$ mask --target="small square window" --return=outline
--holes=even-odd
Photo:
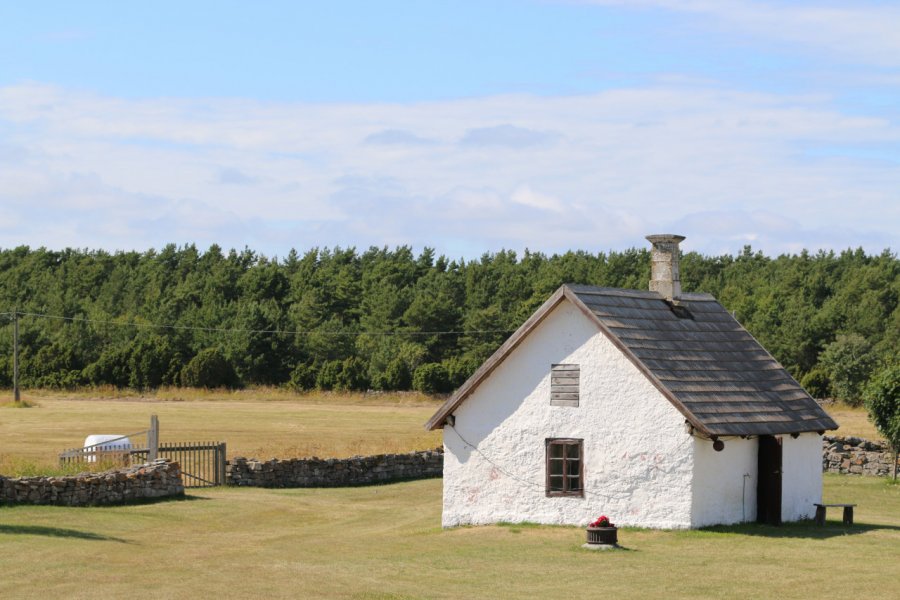
[[[582,439],[546,439],[546,471],[547,475],[546,484],[546,495],[551,496],[583,496],[583,464]]]
[[[579,407],[580,366],[575,364],[553,364],[551,367],[551,393],[550,404],[554,406],[562,406]]]

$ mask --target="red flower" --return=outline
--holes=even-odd
[[[589,525],[592,527],[614,527],[607,516],[603,515]]]

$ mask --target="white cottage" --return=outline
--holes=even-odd
[[[654,247],[650,292],[577,285],[562,285],[428,421],[427,429],[444,429],[443,526],[529,521],[538,523],[583,525],[605,513],[615,524],[656,528],[689,528],[756,520],[771,523],[811,518],[822,493],[822,434],[837,425],[766,350],[710,294],[681,294],[678,261],[679,235],[648,236]]]

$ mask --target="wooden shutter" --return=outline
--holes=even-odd
[[[550,404],[556,406],[560,406],[579,407],[580,370],[580,366],[573,364],[553,364],[551,367],[551,393]]]

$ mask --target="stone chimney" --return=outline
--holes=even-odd
[[[655,291],[670,301],[679,298],[681,294],[679,263],[679,243],[684,240],[684,236],[669,234],[648,235],[646,239],[652,243],[651,258],[652,266],[651,278],[649,286],[650,291]]]

